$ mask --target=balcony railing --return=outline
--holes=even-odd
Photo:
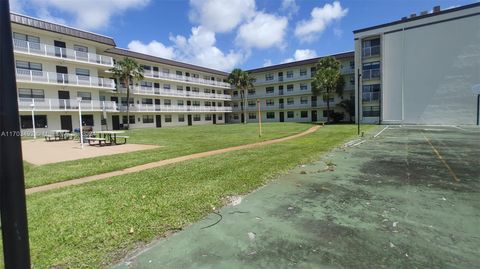
[[[228,83],[219,81],[202,79],[203,78],[198,78],[189,76],[179,75],[168,73],[161,72],[157,71],[147,71],[142,74],[146,77],[153,78],[167,79],[168,80],[185,82],[197,84],[206,85],[224,88],[227,89],[231,89],[231,85]]]
[[[380,69],[371,69],[369,70],[363,70],[362,77],[363,80],[378,79],[380,78]]]
[[[115,89],[115,85],[114,80],[105,78],[101,78],[89,76],[81,76],[70,74],[66,74],[51,72],[40,71],[17,68],[16,71],[16,77],[17,81],[25,82],[29,82],[51,84],[55,84],[77,86],[98,88]]]
[[[36,111],[75,111],[79,109],[79,106],[81,106],[82,111],[117,111],[117,106],[115,102],[109,101],[89,100],[85,100],[79,101],[75,99],[41,99],[19,98],[18,102],[19,110],[24,111],[30,111],[33,109]]]
[[[262,104],[260,108],[263,111],[273,110],[277,110],[282,109],[280,110],[299,109],[306,109],[317,108],[326,107],[326,104],[322,103],[321,104],[315,103],[308,103],[304,104],[296,104],[291,105],[285,104],[284,105],[280,104],[268,105]],[[246,110],[249,111],[257,111],[258,109],[256,105],[254,106],[248,106],[247,104]],[[242,110],[240,106],[233,107],[233,112],[238,112]],[[332,103],[331,102],[330,106],[333,107],[336,105]]]
[[[156,95],[160,96],[179,97],[186,97],[204,99],[210,99],[231,100],[232,98],[230,95],[214,93],[209,93],[189,91],[185,90],[181,91],[170,89],[165,89],[150,87],[140,86],[136,86],[131,89],[131,93],[135,94],[146,95]],[[123,87],[118,90],[123,93],[126,93],[126,88]]]
[[[366,92],[362,93],[362,101],[365,102],[378,101],[380,96],[380,93],[378,92]]]
[[[93,53],[82,52],[67,48],[63,48],[45,44],[26,41],[17,39],[13,39],[14,51],[28,54],[35,55],[50,57],[61,58],[69,60],[83,62],[111,67],[113,66],[113,61],[112,57],[100,55]]]
[[[286,96],[305,95],[312,94],[311,90],[307,89],[308,90],[304,90],[296,89],[296,90],[289,91],[291,90],[284,90],[282,94],[281,95],[279,91],[277,95],[274,91],[274,93],[265,94],[267,93],[261,94],[247,94],[246,98],[249,99],[263,98],[272,97]],[[239,100],[241,99],[240,95],[235,95],[231,98],[234,100]]]
[[[216,106],[189,106],[167,105],[145,104],[136,104],[130,106],[130,111],[139,112],[232,112],[232,108],[225,106],[220,107]],[[126,111],[126,105],[120,106],[120,111]]]
[[[263,85],[268,84],[283,83],[295,81],[306,80],[308,80],[312,78],[304,74],[304,76],[282,77],[284,78],[280,81],[281,80],[257,80],[252,84],[257,85]]]
[[[365,47],[362,50],[362,56],[365,57],[377,56],[380,55],[380,47],[378,44],[377,46]]]

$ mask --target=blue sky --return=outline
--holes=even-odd
[[[431,10],[433,6],[440,5],[442,9],[468,4],[478,1],[466,0],[362,0],[326,1],[314,0],[82,0],[10,0],[12,11],[84,29],[113,37],[119,47],[125,48],[162,57],[191,63],[227,71],[235,67],[246,69],[353,50],[353,30],[397,20],[412,13]]]

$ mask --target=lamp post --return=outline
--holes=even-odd
[[[34,116],[35,104],[34,99],[32,99],[32,103],[30,105],[32,109],[31,112],[32,119],[33,135],[34,141],[36,138],[36,133],[35,120]]]
[[[257,99],[258,115],[259,131],[259,137],[263,136],[262,135],[262,119],[260,103],[260,99]]]
[[[83,133],[82,118],[81,109],[81,105],[82,97],[77,97],[78,104],[79,118],[80,134],[80,138],[81,146],[82,150],[84,148]]]
[[[357,117],[357,134],[360,135],[360,82],[362,74],[360,73],[360,69],[357,69]]]

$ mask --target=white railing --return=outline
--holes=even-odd
[[[228,83],[219,81],[202,79],[203,78],[197,78],[189,76],[179,75],[169,73],[165,73],[157,71],[151,71],[149,72],[144,72],[143,76],[151,78],[158,78],[176,81],[179,81],[199,84],[219,87],[229,89],[231,89],[231,85]]]
[[[375,46],[365,47],[362,49],[362,56],[365,57],[376,56],[380,55],[380,46],[378,45]]]
[[[82,111],[117,111],[117,107],[116,102],[109,101],[91,100],[85,100],[79,101],[75,99],[41,99],[19,98],[18,102],[19,110],[26,111],[30,111],[33,109],[36,111],[67,111],[78,110],[79,106],[81,106]]]
[[[273,110],[277,110],[282,109],[280,110],[298,109],[302,109],[321,108],[326,107],[326,103],[319,102],[315,103],[310,102],[306,104],[295,104],[291,105],[285,104],[279,104],[269,105],[261,104],[260,109],[263,111]],[[253,106],[248,106],[247,104],[246,110],[249,111],[257,111],[258,109],[257,105]],[[233,107],[233,112],[237,112],[242,110],[240,106],[235,106],[237,107]],[[329,104],[332,108],[336,105],[333,102]]]
[[[283,80],[279,81],[281,80],[257,80],[252,84],[257,85],[273,84],[278,83],[283,83],[296,81],[307,80],[311,79],[311,77],[306,75],[302,76],[296,75],[298,76],[288,77],[283,77]]]
[[[41,43],[31,42],[17,39],[13,39],[14,51],[24,53],[49,57],[53,57],[62,58],[69,60],[84,62],[112,67],[113,65],[113,58],[108,56],[100,55],[94,53],[82,52],[67,48],[58,47]]]
[[[51,72],[40,71],[17,68],[16,71],[16,77],[17,81],[55,84],[90,87],[99,88],[115,89],[115,85],[114,80],[106,78],[101,78],[89,76],[81,76],[70,74],[66,74]]]
[[[380,93],[378,92],[366,92],[362,93],[362,100],[363,102],[378,101],[380,96]]]
[[[232,112],[232,108],[224,106],[220,107],[216,106],[189,106],[167,105],[145,104],[136,104],[134,105],[130,105],[130,111],[141,112]],[[126,111],[126,105],[120,106],[120,111]]]
[[[293,96],[298,95],[305,95],[312,94],[312,91],[308,89],[306,90],[305,90],[296,89],[291,91],[283,90],[283,93],[276,91],[274,93],[268,94],[265,93],[261,94],[247,94],[246,99],[251,99],[273,97]],[[240,100],[241,98],[240,94],[239,94],[232,97],[233,100]]]
[[[169,96],[172,97],[188,97],[206,99],[212,99],[231,100],[232,98],[231,96],[226,94],[210,93],[187,91],[186,90],[180,91],[172,89],[165,89],[149,87],[141,86],[135,86],[130,89],[132,94],[149,95]],[[126,93],[126,89],[122,87],[118,90],[123,93]]]
[[[362,78],[363,80],[378,79],[380,78],[380,69],[371,69],[367,70],[363,70],[362,74]]]

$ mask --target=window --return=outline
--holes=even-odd
[[[182,85],[177,85],[177,91],[183,91],[184,89]]]
[[[349,63],[350,65],[350,69],[354,69],[355,63],[354,61],[350,61]]]
[[[294,89],[294,85],[292,84],[288,85],[287,86],[287,92],[292,92]]]
[[[255,89],[249,89],[248,91],[248,95],[255,95],[256,92]]]
[[[274,79],[274,77],[273,73],[268,73],[270,74],[265,74],[265,79],[266,81],[270,81]]]
[[[94,126],[94,116],[92,115],[82,115],[82,126]]]
[[[129,119],[129,124],[135,124],[135,117],[134,115],[130,115],[129,117],[130,121]],[[123,124],[127,124],[127,116],[123,116],[122,118],[122,122]]]
[[[380,62],[376,61],[378,62],[364,63],[362,67],[363,70],[362,77],[364,80],[380,78]]]
[[[238,96],[238,91],[233,91],[233,96]]]
[[[81,68],[76,68],[76,74],[78,79],[81,80],[85,80],[89,81],[90,79],[90,70]]]
[[[145,72],[146,73],[152,73],[150,72],[151,70],[151,66],[143,65],[141,66]]]
[[[205,100],[204,105],[210,107],[211,105],[211,101],[206,101]]]
[[[300,90],[307,90],[308,88],[307,84],[305,83],[301,83],[300,86]]]
[[[366,117],[378,117],[380,114],[379,106],[363,106],[362,110],[363,112],[363,116]]]
[[[19,98],[20,100],[25,99],[34,99],[39,101],[43,101],[45,97],[44,94],[44,90],[38,89],[19,89]]]
[[[301,69],[300,70],[300,76],[306,76],[307,74],[307,69],[303,68]]]
[[[287,98],[287,105],[293,105],[294,103],[294,98]]]
[[[73,48],[76,52],[79,52],[88,53],[88,47],[80,45],[74,45]]]
[[[380,54],[380,39],[378,38],[374,38],[376,39],[364,40],[362,43],[362,56],[365,57],[376,56]]]
[[[15,40],[15,46],[25,47],[24,48],[30,47],[30,49],[40,50],[40,38],[36,36],[34,36],[23,34],[17,33],[13,33],[13,37]],[[30,44],[27,45],[27,40]]]
[[[162,72],[164,76],[169,76],[170,72],[169,73],[169,69],[164,68],[163,67]]]
[[[275,117],[275,112],[267,112],[266,114],[266,118],[269,119],[274,119]]]
[[[176,74],[177,78],[183,77],[181,76],[183,75],[182,71],[176,71]]]
[[[266,94],[273,94],[274,92],[274,87],[266,87]]]
[[[308,118],[308,111],[301,111],[301,118]]]
[[[152,105],[153,103],[153,99],[146,98],[142,98],[142,104],[147,105]]]
[[[24,115],[20,116],[20,125],[22,129],[26,129],[33,128],[33,124],[31,115]],[[34,116],[35,124],[35,128],[48,128],[47,120],[47,116],[45,115],[36,115]]]
[[[200,106],[200,101],[192,101],[192,105],[195,106]]]
[[[311,67],[311,77],[314,77],[316,72],[316,67]]]
[[[239,115],[237,114],[233,114],[233,116],[234,120],[238,120],[239,119]]]
[[[171,104],[171,100],[169,99],[164,99],[164,105],[166,106],[170,106]]]
[[[323,117],[326,117],[324,118],[328,117],[328,110],[323,110]],[[329,110],[330,112],[330,116],[332,116],[334,112],[334,110]]]
[[[334,102],[334,97],[331,97],[329,98],[328,99],[329,102]],[[323,100],[325,102],[327,102],[327,99],[324,95]]]
[[[183,106],[184,105],[184,101],[182,100],[177,100],[177,105],[179,106]]]
[[[248,118],[252,120],[256,119],[256,113],[249,112],[251,113],[248,114]]]
[[[153,83],[149,81],[141,81],[140,83],[140,87],[143,89],[147,89],[151,90],[152,86],[153,88]]]
[[[308,97],[302,96],[300,99],[300,104],[308,104]]]
[[[86,100],[92,100],[91,93],[89,92],[77,92],[77,97],[81,97],[83,101]]]
[[[171,88],[171,85],[169,84],[163,84],[163,89],[168,90],[172,89]]]
[[[219,122],[220,121],[223,120],[223,115],[219,114],[218,117]]]
[[[172,121],[172,115],[165,115],[165,117],[164,118],[166,123],[171,123]]]
[[[362,90],[362,101],[367,102],[371,101],[375,101],[379,100],[380,92],[380,84],[375,84],[371,85],[363,85]]]
[[[127,98],[125,97],[121,97],[121,105],[123,106],[127,106]],[[134,99],[132,98],[130,98],[129,103],[130,105],[134,104]]]
[[[16,61],[16,68],[20,69],[29,70],[38,71],[42,71],[42,64],[40,63],[36,63],[24,61]]]
[[[142,122],[145,123],[154,123],[154,119],[153,115],[143,115],[142,118]]]
[[[274,100],[272,99],[267,99],[266,101],[266,105],[269,106],[274,106]]]
[[[185,120],[185,116],[183,114],[179,114],[178,117],[178,122],[184,122]]]
[[[193,121],[200,121],[201,119],[201,115],[199,114],[194,114],[193,117]]]
[[[212,115],[210,114],[206,114],[205,117],[206,122],[207,121],[211,121],[212,119]]]
[[[199,93],[199,88],[197,87],[193,87],[192,89],[192,93],[193,92]],[[188,86],[187,89],[188,91]]]
[[[287,111],[287,118],[294,118],[294,112],[292,111]]]
[[[290,70],[286,72],[286,77],[289,78],[293,78],[293,74],[294,74],[292,70]]]
[[[248,106],[251,107],[255,107],[256,106],[256,102],[253,100],[249,100],[248,102]]]
[[[217,105],[218,107],[222,107],[223,106],[221,102],[218,102]]]

